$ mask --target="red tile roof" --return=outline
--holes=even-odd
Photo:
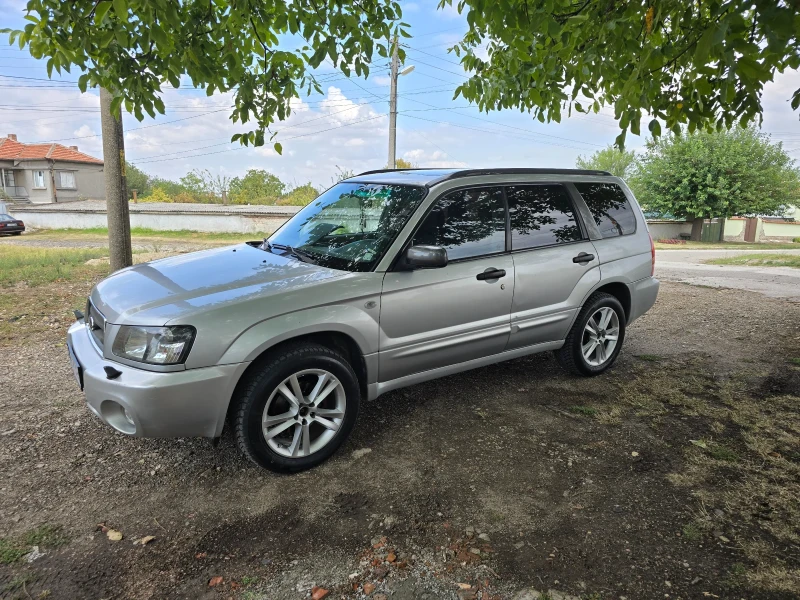
[[[0,142],[0,160],[50,159],[61,161],[89,163],[103,166],[103,161],[72,148],[55,143],[45,144],[41,143],[25,144],[8,137],[1,137]]]

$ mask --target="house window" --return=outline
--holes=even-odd
[[[60,183],[59,187],[69,189],[74,189],[76,188],[74,172],[70,171],[59,171],[58,174]]]
[[[33,170],[33,187],[39,189],[46,189],[45,176],[45,171],[41,170]]]
[[[14,171],[10,170],[5,170],[5,178],[4,185],[7,187],[15,187],[15,176]]]

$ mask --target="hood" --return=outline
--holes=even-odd
[[[159,325],[225,304],[255,296],[262,297],[288,290],[315,284],[322,281],[348,274],[273,254],[245,244],[237,245],[181,255],[135,266],[119,271],[98,284],[92,292],[92,301],[110,323]]]

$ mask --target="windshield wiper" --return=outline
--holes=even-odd
[[[275,248],[286,251],[291,255],[303,262],[316,265],[317,261],[309,254],[301,250],[293,248],[292,246],[283,244],[269,244],[269,242],[266,242],[269,248]]]

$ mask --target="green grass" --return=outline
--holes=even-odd
[[[684,243],[672,244],[656,241],[655,244],[657,250],[676,250],[699,249],[735,249],[739,250],[746,249],[757,249],[761,250],[782,249],[800,249],[799,243],[785,242],[757,243],[739,242],[701,242],[687,241]]]
[[[728,265],[763,266],[772,267],[785,267],[800,268],[800,255],[782,254],[773,254],[766,253],[762,254],[751,254],[707,260],[707,264]]]
[[[23,282],[31,286],[36,286],[60,280],[73,279],[80,275],[92,272],[100,272],[109,270],[107,266],[89,266],[84,263],[90,259],[103,257],[108,255],[107,250],[101,248],[97,249],[80,249],[46,248],[10,245],[0,245],[0,286],[8,286]]]
[[[639,354],[641,355],[636,355],[636,359],[637,358],[644,361],[651,362],[657,362],[663,359],[662,358],[662,357],[657,355],[647,354]]]
[[[44,524],[32,530],[17,538],[0,538],[0,564],[11,564],[17,562],[29,552],[32,546],[38,546],[42,549],[56,549],[68,543],[69,539],[60,526]]]
[[[739,457],[735,452],[726,446],[719,444],[713,444],[708,449],[709,454],[715,459],[727,462],[739,462]]]
[[[571,413],[581,414],[587,416],[593,416],[597,414],[597,409],[587,406],[573,406],[568,409]]]
[[[703,534],[702,530],[694,523],[687,523],[682,529],[682,534],[684,538],[689,541],[699,541]]]
[[[800,357],[796,357],[794,358],[790,358],[789,361],[790,363],[795,365],[800,366]]]

